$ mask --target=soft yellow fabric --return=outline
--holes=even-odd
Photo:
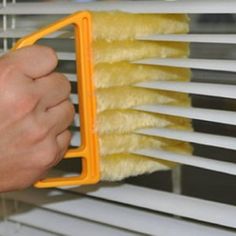
[[[95,65],[94,76],[96,88],[105,88],[110,87],[131,85],[139,82],[152,81],[172,80],[179,81],[186,81],[190,76],[190,70],[185,70],[187,69],[169,67],[161,66],[141,65],[137,64],[132,64],[123,60],[122,62],[112,63],[100,63]]]
[[[97,129],[99,136],[101,163],[101,171],[102,179],[112,181],[120,180],[127,177],[172,168],[175,164],[167,161],[163,161],[130,153],[140,149],[162,149],[182,153],[191,153],[192,149],[188,143],[158,137],[154,137],[137,134],[134,132],[141,128],[148,128],[163,127],[191,130],[191,121],[188,119],[133,110],[135,106],[149,104],[160,104],[190,106],[191,102],[187,94],[135,87],[133,85],[138,82],[167,80],[176,81],[188,81],[191,75],[190,70],[186,69],[174,68],[162,66],[153,66],[132,64],[128,62],[141,59],[155,57],[159,58],[174,57],[187,57],[189,52],[188,44],[184,43],[168,42],[140,41],[136,40],[136,37],[160,33],[186,33],[188,30],[188,19],[185,15],[131,14],[119,12],[99,12],[93,13],[93,38],[94,78],[96,87],[97,107]]]
[[[157,137],[147,136],[142,135],[133,133],[130,133],[126,134],[114,134],[104,135],[100,136],[100,145],[101,155],[103,156],[115,154],[120,153],[128,153],[134,151],[134,150],[151,148],[151,149],[169,147],[167,146],[176,145],[179,143],[183,144],[182,143],[178,141],[171,141],[166,139],[162,139]]]
[[[150,157],[141,156],[133,154],[125,153],[118,154],[108,155],[104,156],[101,160],[101,164],[102,180],[113,181],[121,180],[127,177],[132,176],[143,174],[151,173],[155,171],[162,170],[167,170],[176,166],[175,164],[167,161],[149,158]],[[190,144],[185,143],[181,143],[173,145],[169,144],[168,148],[159,146],[157,142],[154,148],[158,149],[159,148],[166,149],[169,151],[173,151],[177,153],[180,153],[184,154],[192,152],[192,148]]]
[[[145,58],[159,57],[160,58],[173,57],[173,58],[186,56],[186,51],[188,51],[188,44],[186,43],[165,42],[143,41],[132,40],[126,41],[114,41],[110,43],[104,40],[98,40],[93,43],[93,47],[94,61],[95,64],[100,63],[110,63],[122,61],[132,61]]]
[[[138,129],[145,128],[157,127],[161,128],[168,127],[182,127],[182,129],[191,129],[191,124],[189,119],[176,117],[172,116],[158,114],[138,111],[133,110],[129,109],[122,110],[109,110],[99,113],[97,117],[97,125],[99,128],[99,135],[107,134],[112,133],[119,134],[123,134],[130,133]]]
[[[112,41],[132,39],[136,37],[154,34],[183,33],[188,32],[188,19],[186,15],[170,14],[132,14],[115,11],[111,12],[97,12],[92,13],[93,21],[93,35],[94,39],[104,39],[107,41]]]
[[[170,92],[166,92],[158,90],[142,88],[128,86],[126,87],[112,87],[103,89],[99,89],[96,91],[97,101],[97,108],[98,112],[100,112],[109,109],[125,109],[133,107],[133,106],[149,104],[178,104],[189,105],[189,97],[185,94]]]

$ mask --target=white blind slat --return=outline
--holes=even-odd
[[[81,142],[81,136],[80,132],[76,131],[72,133],[71,145],[74,146],[80,146]]]
[[[29,29],[21,28],[11,29],[7,29],[7,31],[3,31],[3,29],[0,29],[0,38],[20,38],[32,33],[36,31],[40,28],[40,26],[37,28],[31,28],[33,29],[27,28]],[[62,38],[67,39],[74,38],[67,33],[72,34],[67,31],[58,31],[51,34],[45,36],[44,38],[51,38],[49,39],[58,38]]]
[[[198,132],[190,131],[185,131],[166,128],[149,128],[145,129],[141,129],[137,131],[136,132],[140,134],[145,134],[145,135],[161,137],[179,140],[189,142],[218,147],[234,150],[236,150],[236,138],[221,135],[217,135]]]
[[[71,61],[75,61],[76,56],[74,52],[58,52],[57,55],[58,55],[58,59],[62,60]]]
[[[8,4],[6,8],[0,8],[0,14],[26,14],[30,15],[35,14],[68,14],[76,11],[85,10],[93,10],[97,11],[112,10],[117,10],[129,12],[134,13],[236,13],[236,2],[232,0],[225,1],[223,2],[219,0],[200,0],[196,1],[192,0],[179,0],[175,1],[137,1],[134,8],[134,1],[103,2],[81,3],[72,2],[65,4],[63,2],[51,3],[26,3]]]
[[[198,108],[188,107],[175,106],[167,105],[141,105],[139,106],[135,106],[134,108],[135,110],[144,111],[155,113],[170,115],[189,118],[194,119],[220,123],[225,124],[236,125],[236,112],[219,110],[213,109]]]
[[[76,74],[66,73],[65,74],[65,75],[69,81],[73,82],[77,82],[77,78]]]
[[[144,59],[133,62],[136,64],[154,65],[169,66],[173,67],[190,68],[195,69],[212,70],[221,71],[236,72],[236,60],[232,60],[210,59],[193,59],[189,58],[183,59],[170,58],[160,59],[151,58],[149,59]]]
[[[50,211],[43,209],[35,208],[29,209],[29,207],[25,209],[21,206],[19,210],[18,208],[18,213],[12,216],[8,216],[10,220],[28,225],[47,231],[61,235],[73,236],[82,235],[96,235],[97,232],[102,235],[107,236],[113,235],[116,236],[134,236],[135,234],[130,232],[126,232],[123,230],[121,230],[100,224],[86,220],[66,215],[61,212],[60,214]],[[23,212],[20,211],[22,208]]]
[[[217,84],[213,83],[188,82],[165,81],[164,81],[153,81],[149,82],[142,82],[135,85],[135,86],[153,89],[159,89],[163,90],[181,92],[195,94],[208,96],[212,96],[226,98],[236,99],[236,95],[235,90],[236,92],[236,86],[234,85]]]
[[[183,164],[201,168],[228,174],[236,175],[236,164],[231,163],[222,161],[214,160],[211,159],[198,156],[189,155],[181,154],[174,153],[160,150],[145,149],[143,150],[138,150],[132,153],[146,156],[163,160],[171,161]]]
[[[75,216],[118,227],[125,229],[132,230],[138,233],[141,233],[153,235],[162,235],[171,236],[178,235],[189,236],[189,232],[197,235],[200,231],[202,235],[210,236],[208,235],[220,236],[223,232],[225,236],[233,236],[233,234],[226,230],[217,229],[213,227],[204,226],[200,224],[191,223],[169,217],[163,216],[142,210],[119,205],[76,195],[77,194],[63,193],[59,191],[45,190],[37,190],[33,189],[22,192],[10,193],[6,196],[21,201],[26,202],[48,209],[58,212]],[[124,201],[124,196],[115,195],[117,196],[112,200],[116,201],[117,197]],[[151,202],[152,199],[144,198],[143,202]],[[95,196],[98,192],[97,191],[90,194]],[[107,191],[107,188],[102,188],[101,191]],[[130,201],[134,200],[136,203],[136,199],[130,199]],[[106,196],[109,198],[110,193]],[[144,187],[141,191],[145,191]],[[142,197],[142,193],[138,198]],[[144,197],[147,197],[145,193]],[[113,186],[110,190],[114,188]],[[128,205],[129,201],[127,201]]]
[[[0,235],[3,236],[41,236],[58,236],[60,235],[48,232],[28,226],[17,223],[19,222],[5,221],[0,222]]]
[[[73,93],[70,94],[70,99],[73,104],[78,104],[78,95]]]
[[[224,204],[200,199],[179,195],[162,191],[149,189],[141,187],[133,186],[129,184],[123,184],[114,186],[110,185],[105,185],[100,188],[97,188],[92,186],[88,186],[77,188],[75,188],[72,190],[81,193],[85,193],[91,196],[98,197],[104,199],[132,205],[163,212],[185,217],[198,220],[212,223],[226,226],[236,228],[236,223],[235,219],[236,215],[236,207],[231,205]]]
[[[136,38],[142,40],[162,41],[166,41],[183,42],[189,42],[208,43],[215,43],[232,44],[236,44],[236,35],[234,34],[163,34],[165,35],[158,34],[160,35],[155,35],[143,36]],[[211,32],[210,29],[209,32]]]

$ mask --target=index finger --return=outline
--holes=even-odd
[[[38,78],[46,75],[53,71],[56,67],[58,62],[57,56],[55,52],[52,48],[47,47],[38,45],[34,45],[18,49],[7,54],[3,56],[1,60],[5,60],[3,61],[8,64],[13,64],[24,74],[32,78]]]

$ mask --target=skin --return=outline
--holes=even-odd
[[[63,157],[70,143],[71,135],[68,128],[73,120],[74,114],[74,109],[72,103],[68,100],[71,88],[70,84],[64,75],[54,71],[58,62],[55,52],[50,48],[35,45],[17,50],[9,53],[0,58],[0,192],[4,192],[23,189],[28,187],[38,180],[45,176],[49,169],[58,163]]]

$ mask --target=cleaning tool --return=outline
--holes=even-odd
[[[153,172],[159,170],[167,170],[176,166],[173,162],[149,157],[138,152],[138,150],[158,150],[171,151],[175,153],[189,154],[193,151],[189,143],[173,139],[157,137],[145,131],[166,128],[176,130],[192,131],[191,120],[187,118],[163,114],[157,111],[153,112],[152,107],[163,108],[167,105],[173,107],[191,107],[191,101],[188,94],[147,87],[149,82],[169,81],[177,83],[189,81],[191,76],[190,68],[176,68],[142,63],[143,59],[162,58],[187,58],[189,54],[189,45],[185,42],[174,42],[146,40],[141,38],[154,35],[177,34],[187,34],[189,29],[189,18],[183,14],[135,14],[112,10],[114,11],[78,12],[56,22],[22,39],[16,43],[14,49],[33,44],[45,36],[60,30],[69,25],[74,25],[75,35],[78,96],[77,102],[80,120],[80,130],[75,131],[75,135],[81,136],[81,145],[69,150],[64,158],[82,158],[82,171],[80,175],[76,176],[44,179],[36,183],[36,187],[49,187],[69,185],[94,184],[100,180],[115,181],[121,180],[127,177]]]

